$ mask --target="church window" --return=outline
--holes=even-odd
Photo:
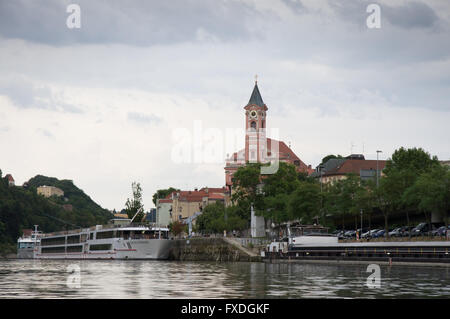
[[[251,123],[251,128],[255,130],[256,130],[256,123],[257,122],[253,121]]]

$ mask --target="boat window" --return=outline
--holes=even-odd
[[[80,235],[74,235],[72,236],[68,236],[67,239],[67,244],[71,244],[80,243]]]
[[[45,246],[60,245],[64,245],[66,240],[65,236],[61,236],[63,237],[47,238],[43,238],[41,241],[41,246]]]
[[[95,245],[90,245],[89,248],[90,251],[109,250],[113,249],[111,244],[97,244]]]
[[[19,248],[22,249],[29,248],[33,248],[33,243],[22,242],[20,243],[19,244]]]
[[[70,252],[81,252],[82,250],[82,245],[78,245],[76,246],[69,246],[68,245],[67,250],[68,254]]]
[[[41,252],[44,253],[49,253],[47,254],[56,253],[65,253],[65,247],[63,246],[59,246],[61,247],[46,247],[41,249]]]
[[[97,232],[96,237],[96,239],[101,239],[114,238],[115,236],[115,232],[113,231],[106,231],[104,232]]]

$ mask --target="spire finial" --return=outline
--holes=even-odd
[[[259,75],[255,74],[255,84],[257,84],[257,80],[258,76]]]

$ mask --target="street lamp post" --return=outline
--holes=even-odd
[[[376,185],[378,189],[379,183],[379,173],[378,158],[379,153],[383,152],[380,150],[375,151],[377,152],[377,163],[376,178]]]
[[[362,237],[361,238],[363,231],[363,211],[361,208],[360,212],[361,218],[361,225],[360,235],[359,237],[361,241]]]
[[[322,163],[319,167],[320,171],[320,180],[321,192],[320,197],[321,203],[320,212],[321,210],[321,215],[323,215],[323,180],[322,182],[323,176],[323,170],[324,166]],[[317,223],[318,225],[318,222]]]

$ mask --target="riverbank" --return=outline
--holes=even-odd
[[[257,254],[228,238],[192,238],[190,239],[181,239],[173,241],[169,255],[169,260],[188,261],[218,261],[222,262],[229,261],[261,261],[261,257]]]

